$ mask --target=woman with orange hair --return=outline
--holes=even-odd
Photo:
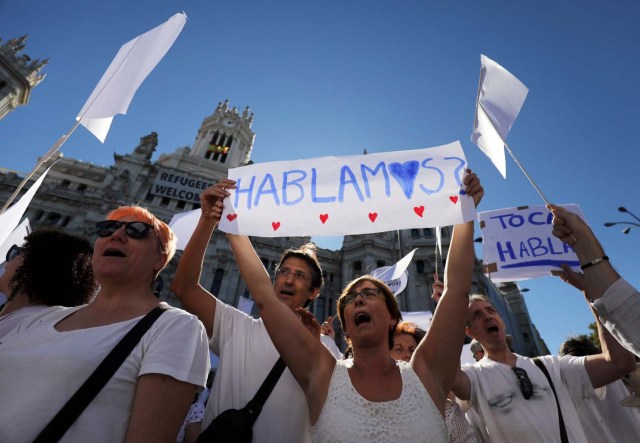
[[[70,308],[52,307],[28,318],[4,338],[0,347],[0,391],[7,400],[0,416],[0,441],[23,442],[33,441],[112,349],[144,316],[161,304],[153,293],[152,285],[158,274],[169,262],[175,251],[175,236],[168,226],[144,208],[129,206],[119,208],[109,213],[106,220],[97,223],[92,263],[94,275],[100,286],[99,292],[90,304]],[[67,430],[60,441],[73,442],[81,441],[102,442],[141,441],[173,442],[196,392],[204,387],[209,369],[208,345],[204,328],[197,318],[181,310],[163,304],[164,312],[143,336],[106,384]]]

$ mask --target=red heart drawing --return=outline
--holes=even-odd
[[[229,214],[228,213],[227,218],[230,222],[236,219],[237,218],[237,214]]]
[[[371,222],[375,222],[376,219],[378,214],[374,212],[375,213],[369,213],[368,216]]]
[[[319,217],[322,223],[325,224],[328,219],[328,214],[320,214]]]
[[[458,200],[458,196],[450,196],[449,199],[455,204],[456,204]]]
[[[422,206],[413,207],[414,211],[418,216],[423,217],[424,207],[424,206],[420,205]]]
[[[275,232],[280,226],[281,225],[280,222],[272,222],[272,227]]]

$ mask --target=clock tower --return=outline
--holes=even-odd
[[[199,130],[192,150],[191,155],[225,166],[229,168],[242,166],[250,160],[250,156],[253,145],[255,134],[251,129],[253,114],[247,106],[241,115],[235,107],[230,109],[228,105],[229,101],[225,99],[224,103],[219,103],[213,114],[205,118]]]

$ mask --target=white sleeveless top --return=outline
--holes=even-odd
[[[371,443],[397,441],[405,443],[420,442],[447,443],[449,439],[445,423],[443,418],[410,364],[403,361],[395,362],[400,370],[402,382],[402,390],[400,398],[386,402],[371,402],[362,397],[353,386],[349,377],[348,368],[353,367],[353,359],[337,360],[332,376],[327,397],[319,418],[310,431],[313,442],[319,443],[330,442],[356,442]]]

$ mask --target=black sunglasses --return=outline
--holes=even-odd
[[[524,369],[516,367],[512,367],[512,369],[518,379],[520,387],[523,397],[527,400],[532,397],[533,393],[533,386],[531,381],[528,376],[527,372]]]
[[[114,234],[121,226],[125,225],[125,232],[128,237],[134,239],[141,239],[146,237],[153,226],[147,223],[137,221],[127,222],[112,220],[107,220],[96,223],[96,234],[100,237],[108,237]]]
[[[18,256],[23,252],[24,248],[16,245],[15,244],[10,247],[6,254],[6,262],[9,262]]]

